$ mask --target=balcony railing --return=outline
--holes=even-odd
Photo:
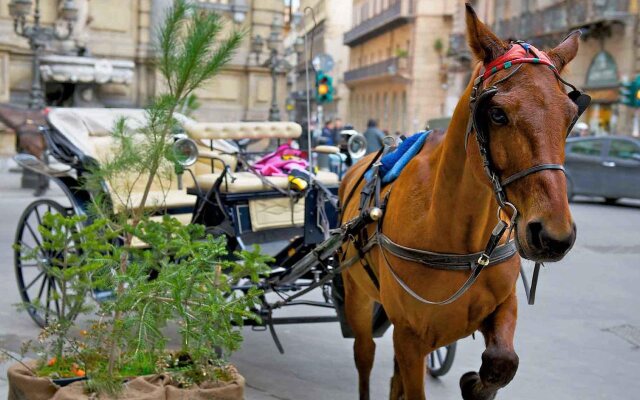
[[[413,14],[413,0],[396,0],[394,3],[389,5],[387,9],[363,21],[344,34],[344,44],[348,46],[354,46],[407,22]]]
[[[611,22],[624,22],[629,10],[629,0],[570,0],[564,3],[556,4],[535,12],[527,12],[508,19],[497,21],[494,25],[494,30],[500,38],[513,38],[531,40],[535,45],[536,39],[549,35],[563,34],[573,29],[581,27],[587,27],[593,24]]]
[[[357,81],[368,79],[387,77],[401,76],[407,72],[408,59],[403,57],[402,58],[396,57],[363,67],[351,70],[345,72],[344,79],[345,83],[351,83]]]

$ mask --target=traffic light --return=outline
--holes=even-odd
[[[637,75],[634,81],[628,82],[621,82],[619,91],[620,93],[620,101],[621,103],[630,107],[639,108],[640,106],[640,75]]]
[[[320,104],[329,103],[333,101],[334,92],[333,83],[333,79],[321,71],[318,71],[316,75],[316,101]]]

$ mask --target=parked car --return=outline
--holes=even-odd
[[[622,136],[605,136],[601,137],[583,137],[567,139],[565,166],[567,174],[567,191],[570,201],[574,195],[603,196],[606,203],[613,203],[623,197],[640,199],[640,139]]]

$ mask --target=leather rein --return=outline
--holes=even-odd
[[[361,231],[357,238],[351,238],[359,254],[346,262],[350,266],[359,260],[377,287],[377,278],[366,260],[366,253],[374,246],[378,245],[386,265],[396,282],[412,297],[421,303],[429,305],[444,305],[452,303],[458,299],[473,285],[484,268],[499,264],[513,257],[517,252],[515,241],[510,238],[516,223],[518,212],[515,206],[507,201],[504,187],[531,174],[547,170],[565,171],[563,165],[550,163],[539,164],[513,174],[502,180],[494,168],[490,157],[488,129],[486,122],[487,104],[498,91],[497,85],[513,76],[524,63],[546,65],[553,72],[558,80],[573,89],[568,95],[578,107],[578,113],[570,125],[567,134],[590,103],[590,97],[562,78],[548,56],[527,43],[516,41],[508,52],[483,68],[474,83],[470,100],[471,113],[465,137],[465,149],[470,135],[474,130],[483,163],[483,168],[491,183],[498,206],[497,216],[498,222],[492,231],[483,252],[467,254],[453,254],[441,253],[407,247],[393,241],[383,233],[382,227],[384,212],[391,193],[392,186],[381,201],[380,193],[381,179],[379,172],[380,164],[379,158],[389,152],[390,146],[384,146],[376,156],[370,165],[373,178],[362,188],[359,208],[361,216],[366,216],[376,222],[376,230],[372,237],[365,238],[366,230]],[[386,252],[405,260],[425,265],[430,268],[455,271],[472,271],[466,281],[447,299],[436,301],[426,299],[417,293],[396,273],[388,259]],[[536,262],[530,286],[521,262],[520,271],[528,303],[534,305],[539,272],[542,263]],[[483,83],[498,71],[510,69],[513,65],[517,65],[512,72],[489,87],[483,89]],[[511,211],[510,219],[505,221],[502,217],[506,209]],[[345,200],[345,208],[353,194],[353,189]],[[498,245],[506,233],[506,243]],[[354,188],[359,185],[363,177],[361,177]]]

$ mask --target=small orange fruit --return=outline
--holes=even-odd
[[[54,357],[50,359],[47,364],[48,366],[52,366],[56,364],[57,360],[57,359],[58,358]]]

